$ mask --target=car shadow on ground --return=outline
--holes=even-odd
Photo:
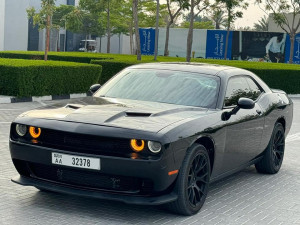
[[[46,209],[48,212],[51,211],[56,214],[64,212],[63,216],[74,216],[98,218],[102,221],[106,219],[111,222],[120,223],[125,222],[135,224],[143,221],[147,221],[150,223],[160,223],[163,221],[168,221],[168,217],[173,221],[177,216],[179,221],[184,221],[187,217],[172,214],[162,206],[144,206],[130,205],[119,202],[87,198],[37,190],[34,196],[32,196],[32,203],[34,203],[35,207]],[[212,184],[211,183],[210,191],[205,204],[199,214],[204,216],[209,212],[219,210],[225,207],[229,202],[241,201],[241,194],[245,194],[245,197],[251,194],[251,190],[259,189],[261,185],[261,182],[267,182],[272,176],[263,175],[256,173],[255,167],[251,167]]]

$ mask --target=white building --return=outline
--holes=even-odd
[[[271,32],[285,32],[282,28],[275,23],[273,19],[273,15],[271,14],[269,17],[269,22],[268,31]],[[292,27],[293,17],[292,13],[288,13],[290,14],[285,14],[285,15],[289,22],[290,26],[291,27]],[[300,19],[300,15],[297,15],[295,19],[295,22],[294,27],[296,27],[296,25]],[[285,27],[288,32],[289,30],[289,29],[285,24],[284,27]],[[300,26],[299,29],[297,31],[299,34],[300,30]]]
[[[28,21],[26,9],[30,7],[34,7],[39,11],[41,2],[40,0],[0,0],[0,51],[7,50],[5,51],[14,50],[44,50],[45,42],[44,31],[39,32],[37,28],[33,28],[29,21]],[[67,35],[67,44],[71,45],[73,40],[73,35],[61,29],[60,34],[60,39],[64,39]],[[59,5],[63,4],[74,5],[78,3],[78,0],[57,0],[55,4]],[[52,51],[53,49],[54,44],[52,44]]]

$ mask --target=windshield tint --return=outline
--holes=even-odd
[[[204,75],[196,73],[176,71],[141,69],[126,69],[108,82],[96,93],[95,97],[105,97],[127,99],[146,101],[158,102],[181,105],[211,108],[215,108],[217,100],[219,87],[219,80],[217,77]]]

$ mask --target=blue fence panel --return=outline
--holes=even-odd
[[[300,34],[298,34],[295,39],[294,49],[294,53],[293,62],[295,64],[300,64]],[[290,37],[288,34],[286,40],[285,58],[285,62],[289,62],[290,51],[291,47]]]
[[[140,36],[141,50],[141,54],[144,55],[154,55],[155,47],[155,29],[150,28],[148,29],[140,28],[139,30]]]
[[[206,55],[206,58],[211,59],[224,59],[225,53],[226,39],[227,31],[219,30],[208,30],[207,33]],[[233,33],[231,30],[230,33],[228,41],[228,46],[227,59],[230,60],[232,59],[232,45]]]

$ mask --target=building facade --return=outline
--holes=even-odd
[[[45,48],[45,31],[43,30],[39,31],[37,26],[33,26],[32,20],[28,20],[27,15],[26,9],[30,7],[34,7],[38,11],[40,8],[41,1],[37,0],[0,0],[0,51],[5,51],[20,50],[24,51],[29,50],[34,51],[43,51]],[[65,50],[74,51],[76,47],[74,44],[74,36],[71,32],[61,29],[58,35],[58,31],[54,30],[52,31],[50,43],[51,49],[49,49],[53,51],[60,50]],[[77,5],[79,0],[57,0],[56,3],[58,5],[64,4],[71,5]]]

